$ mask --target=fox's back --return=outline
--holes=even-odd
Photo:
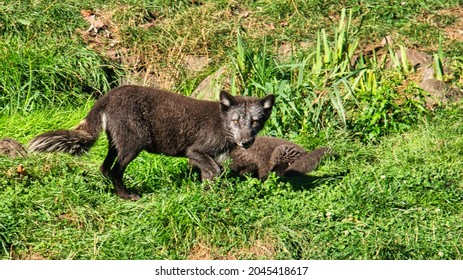
[[[135,86],[125,86],[114,89],[105,96],[107,104],[104,112],[106,120],[106,130],[117,138],[125,138],[131,141],[139,141],[144,143],[144,149],[150,152],[172,155],[185,155],[185,149],[193,144],[203,132],[204,126],[213,129],[220,126],[220,115],[218,102],[204,101],[191,98],[174,93],[150,88]]]
[[[136,86],[122,86],[111,91],[104,97],[108,98],[108,103],[106,113],[110,114],[114,117],[129,118],[134,117],[144,119],[153,123],[159,124],[158,120],[163,120],[167,119],[176,120],[188,120],[191,115],[211,115],[218,114],[219,107],[217,102],[198,100],[175,93],[146,87]]]

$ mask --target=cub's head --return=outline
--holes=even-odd
[[[263,127],[265,123],[270,116],[275,100],[274,95],[268,95],[261,99],[251,97],[237,96],[234,97],[224,91],[220,91],[220,106],[222,115],[229,139],[242,148],[249,148],[254,142],[256,135]]]

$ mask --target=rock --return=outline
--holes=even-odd
[[[204,79],[193,92],[190,96],[197,99],[210,100],[218,100],[218,95],[220,91],[225,88],[229,88],[230,84],[229,70],[227,66],[223,66],[215,72]]]
[[[428,78],[430,79],[425,79],[421,81],[418,85],[420,88],[427,92],[430,96],[426,98],[425,102],[427,107],[433,107],[441,103],[446,103],[450,101],[455,101],[461,99],[461,91],[457,88],[443,81],[438,80],[434,78]]]
[[[23,146],[23,145],[16,141],[9,138],[5,138],[0,141],[0,156],[7,156],[13,158],[17,157],[18,156],[25,157],[27,153],[26,149]]]
[[[425,100],[427,107],[433,107],[439,104],[446,103],[450,101],[456,101],[462,98],[462,92],[460,90],[449,83],[439,80],[434,77],[433,57],[430,55],[414,49],[410,49],[406,48],[405,53],[406,57],[410,65],[415,69],[420,71],[421,75],[421,80],[418,85],[422,89],[430,95]],[[444,61],[444,73],[451,76],[451,69],[447,66],[448,62]],[[400,50],[395,53],[400,61],[402,58],[402,53]]]
[[[192,72],[200,72],[204,70],[209,64],[211,60],[209,57],[205,56],[188,55],[184,57],[183,62],[185,69]]]
[[[411,66],[416,69],[421,67],[425,67],[431,65],[433,61],[433,60],[432,56],[420,51],[412,49],[405,49],[405,54],[408,61]],[[396,54],[400,62],[402,59],[402,51],[398,50],[400,51],[396,51]]]

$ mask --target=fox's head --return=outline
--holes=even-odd
[[[222,115],[227,132],[227,136],[241,148],[249,148],[254,142],[256,136],[263,127],[265,123],[270,116],[274,103],[275,99],[274,95],[268,95],[261,99],[249,97],[237,96],[234,97],[224,91],[220,91],[220,104]]]

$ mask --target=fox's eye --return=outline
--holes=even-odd
[[[256,127],[260,124],[259,123],[257,120],[253,120],[252,122],[252,126],[255,127]]]

